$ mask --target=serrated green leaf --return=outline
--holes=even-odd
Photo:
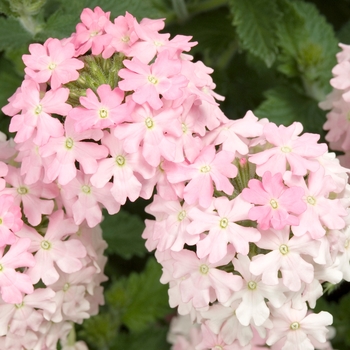
[[[20,23],[17,19],[11,17],[7,18],[3,17],[0,17],[0,29],[1,27],[0,36],[0,51],[3,50],[10,49],[8,48],[15,49],[21,47],[29,43],[32,39],[32,35],[24,29]]]
[[[145,243],[141,236],[145,226],[142,220],[136,215],[130,214],[122,209],[120,212],[115,215],[108,215],[108,213],[104,211],[104,216],[105,218],[101,224],[104,239],[106,240],[108,244],[107,253],[112,254],[117,254],[125,259],[129,259],[133,256],[137,256],[142,257],[146,255],[147,251],[145,247]]]
[[[291,125],[294,121],[298,121],[302,123],[304,127],[304,132],[311,132],[321,134],[323,133],[322,127],[325,116],[324,112],[318,106],[317,101],[297,91],[293,88],[289,86],[280,86],[269,90],[265,93],[266,99],[254,112],[259,118],[267,118],[278,125],[282,124],[286,126]]]
[[[289,77],[298,77],[302,82],[308,94],[318,100],[323,100],[330,89],[329,81],[332,75],[331,71],[336,62],[335,55],[338,50],[337,43],[334,32],[331,26],[313,4],[300,1],[279,0],[278,2],[283,12],[283,19],[279,22],[277,33],[281,53],[278,58],[279,64],[278,70]]]
[[[85,340],[91,345],[97,349],[109,349],[109,345],[113,342],[118,333],[120,322],[116,316],[109,313],[101,313],[101,314],[94,316],[89,319],[85,320],[83,324],[82,329],[79,333],[79,337],[83,338]]]
[[[76,25],[79,21],[79,15],[68,14],[60,9],[52,14],[48,19],[44,25],[41,31],[36,35],[35,40],[45,41],[47,38],[52,37],[60,39],[70,36],[75,30]]]
[[[277,38],[275,34],[277,26],[281,16],[276,4],[275,0],[230,0],[231,10],[233,17],[233,24],[236,28],[237,33],[244,48],[256,56],[261,58],[265,62],[267,66],[271,66],[275,60],[277,51]]]
[[[158,319],[162,318],[170,312],[170,308],[168,302],[168,293],[167,295],[168,286],[160,284],[161,269],[160,265],[156,262],[154,258],[149,258],[145,270],[140,273],[131,273],[127,278],[123,278],[113,283],[111,287],[106,293],[106,299],[109,306],[119,315],[122,322],[132,331],[139,332],[147,328],[148,325],[154,322]]]

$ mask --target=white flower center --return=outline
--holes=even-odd
[[[210,172],[211,168],[209,165],[204,165],[206,166],[202,166],[200,169],[201,174],[202,173],[206,173]]]
[[[155,76],[151,75],[149,76],[148,77],[148,81],[153,84],[156,85],[158,82],[157,78]]]
[[[204,275],[208,274],[209,270],[209,267],[207,265],[203,264],[200,266],[200,273]]]
[[[294,322],[290,324],[290,329],[293,330],[298,330],[300,328],[300,324],[298,322]]]
[[[43,240],[40,245],[42,249],[46,250],[50,249],[51,245],[50,242],[49,242],[45,240]]]
[[[255,290],[257,287],[257,283],[254,281],[249,281],[248,284],[248,289],[253,290]]]
[[[27,187],[23,186],[17,188],[17,193],[21,195],[24,195],[28,193],[29,191]]]
[[[293,150],[288,146],[282,146],[281,149],[282,152],[285,153],[289,153]]]
[[[186,216],[186,212],[187,211],[183,210],[178,214],[178,217],[177,217],[179,221],[182,221]]]
[[[316,203],[316,199],[312,196],[308,196],[307,199],[307,201],[309,204],[314,206]]]

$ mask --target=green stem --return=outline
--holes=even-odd
[[[40,25],[38,24],[32,16],[21,16],[19,19],[20,22],[26,31],[28,31],[34,37],[41,29]]]

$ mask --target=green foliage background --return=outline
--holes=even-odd
[[[338,51],[338,42],[350,44],[350,0],[187,0],[0,0],[0,106],[5,105],[7,100],[21,83],[24,68],[21,56],[28,52],[28,45],[32,42],[43,42],[49,37],[65,38],[73,32],[83,8],[99,6],[105,11],[111,11],[111,18],[129,12],[138,18],[166,18],[165,32],[170,32],[173,36],[177,34],[191,35],[198,44],[191,52],[197,60],[201,60],[216,71],[212,75],[217,86],[216,92],[227,97],[221,106],[228,117],[234,119],[242,117],[249,108],[260,118],[268,118],[278,124],[288,125],[294,121],[302,122],[306,131],[319,133],[324,138],[322,126],[325,121],[325,112],[318,109],[318,104],[331,90],[329,83],[332,68],[336,62],[335,55]],[[135,203],[128,203],[117,216],[111,217],[107,215],[102,225],[105,238],[109,245],[107,252],[109,259],[106,269],[109,279],[105,286],[106,305],[102,307],[99,315],[85,321],[77,330],[77,336],[87,342],[90,349],[102,350],[137,349],[163,350],[171,348],[166,341],[166,334],[171,317],[176,313],[168,307],[167,287],[159,283],[161,271],[153,256],[146,251],[141,235],[143,227],[145,201],[140,200]],[[350,297],[348,284],[342,284],[318,303],[317,308],[332,311],[337,334],[333,341],[334,346],[340,350],[350,348]],[[9,118],[0,113],[0,129],[8,134]]]

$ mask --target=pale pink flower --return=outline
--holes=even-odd
[[[109,22],[110,12],[104,12],[101,8],[97,6],[92,10],[89,8],[84,8],[80,16],[81,22],[77,24],[76,28],[76,32],[72,38],[72,42],[75,46],[76,49],[75,56],[84,55],[90,48],[93,55],[99,55],[103,51],[104,45],[103,47],[104,41],[101,36],[105,33],[104,29]]]
[[[21,229],[23,224],[22,217],[21,209],[19,205],[15,203],[15,198],[10,194],[4,194],[0,196],[0,248],[10,244],[13,244],[16,240],[15,233]]]
[[[11,245],[9,250],[5,253],[5,247],[0,247],[0,290],[2,298],[5,302],[14,304],[21,303],[23,299],[23,293],[31,294],[34,290],[31,280],[27,273],[23,273],[16,271],[17,268],[30,267],[35,266],[35,261],[33,255],[27,251],[31,243],[29,238],[19,238]]]
[[[205,211],[195,207],[189,211],[189,216],[192,221],[187,227],[187,230],[190,234],[199,236],[200,234],[208,232],[197,244],[197,254],[199,258],[203,258],[207,256],[210,263],[215,263],[223,258],[227,252],[228,244],[232,244],[237,252],[242,254],[247,255],[249,251],[249,242],[257,242],[260,238],[260,232],[256,229],[252,227],[246,227],[238,224],[237,222],[247,220],[248,218],[248,212],[253,206],[246,202],[239,196],[231,201],[225,197],[214,198],[211,207]]]
[[[22,302],[16,304],[0,303],[0,335],[5,335],[9,332],[24,337],[28,328],[35,332],[39,331],[39,328],[44,318],[43,312],[53,313],[56,308],[56,303],[51,299],[55,296],[55,292],[49,288],[40,288],[34,290],[33,294],[25,295],[23,298]]]
[[[120,208],[120,204],[114,200],[111,194],[112,183],[107,183],[101,188],[97,188],[92,185],[90,181],[91,175],[88,175],[78,170],[75,178],[67,184],[62,187],[62,196],[64,197],[66,205],[64,206],[70,208],[73,215],[74,220],[77,225],[80,225],[85,219],[89,227],[94,227],[102,221],[102,212],[101,207],[105,207],[110,215],[116,214]]]
[[[106,37],[109,38],[108,43],[105,47],[102,53],[102,57],[106,59],[112,56],[116,52],[120,52],[124,54],[129,57],[131,57],[130,52],[131,47],[138,39],[138,37],[134,30],[135,19],[130,13],[126,12],[125,16],[119,16],[114,19],[114,23],[108,22],[105,27]],[[140,57],[144,57],[143,55]]]
[[[63,116],[67,115],[71,108],[69,104],[65,103],[69,94],[69,90],[65,88],[58,88],[57,90],[41,91],[39,84],[36,83],[30,80],[25,80],[22,84],[22,99],[19,105],[23,112],[12,117],[9,129],[12,132],[17,132],[15,138],[15,142],[23,142],[34,136],[33,142],[37,145],[43,145],[48,141],[50,137],[59,137],[63,135],[63,128],[61,122],[52,116],[53,113]]]
[[[85,173],[90,174],[96,172],[98,165],[96,160],[107,157],[108,153],[108,149],[104,146],[96,143],[81,141],[88,139],[100,140],[103,134],[101,130],[87,130],[80,133],[77,133],[74,128],[74,121],[70,118],[66,118],[65,123],[65,136],[50,139],[46,145],[41,147],[39,152],[43,158],[53,156],[50,163],[46,164],[46,174],[49,181],[53,181],[57,178],[60,185],[65,185],[75,177],[77,171],[75,163],[77,160],[80,164],[81,168]]]
[[[241,277],[215,268],[219,266],[226,265],[232,259],[233,253],[231,249],[225,257],[225,258],[213,264],[209,263],[207,259],[199,259],[194,252],[187,250],[183,250],[179,252],[171,252],[171,256],[175,260],[173,264],[173,278],[180,279],[179,289],[182,301],[187,302],[192,301],[193,306],[196,308],[206,307],[213,298],[217,298],[220,302],[226,302],[234,291],[240,290],[242,286],[242,281]]]
[[[319,168],[319,164],[315,158],[316,158],[327,152],[327,144],[316,144],[320,137],[316,134],[305,133],[299,136],[303,129],[302,124],[298,122],[294,122],[293,124],[287,127],[282,125],[278,126],[273,123],[269,123],[264,126],[263,133],[268,141],[273,147],[252,155],[248,160],[257,165],[256,172],[261,177],[266,171],[270,171],[273,175],[277,173],[284,173],[289,166],[293,174],[304,176],[308,170],[315,171]]]
[[[201,327],[203,339],[199,345],[197,345],[196,350],[218,349],[227,350],[250,350],[250,345],[245,346],[241,346],[238,342],[234,341],[232,344],[228,344],[225,342],[220,334],[217,335],[211,331],[209,327],[208,327],[204,324],[203,323]]]
[[[178,148],[173,137],[178,138],[183,132],[178,117],[181,111],[181,107],[177,108],[165,107],[155,111],[146,103],[141,106],[136,107],[131,116],[131,123],[124,123],[117,126],[114,130],[114,135],[119,139],[124,141],[124,148],[126,152],[131,153],[140,152],[139,148],[141,147],[141,152],[146,161],[152,166],[157,167],[161,161],[161,157],[173,162],[180,162],[184,160],[183,152],[178,152]]]
[[[303,187],[295,186],[288,187],[283,184],[282,176],[279,172],[273,175],[268,171],[263,174],[262,181],[255,179],[249,180],[248,184],[249,188],[245,188],[242,192],[243,199],[251,203],[255,204],[255,206],[249,210],[249,219],[257,221],[260,229],[265,230],[271,227],[277,229],[281,229],[287,225],[299,225],[299,220],[298,215],[302,214],[306,209],[306,205],[302,199],[304,192]]]
[[[111,158],[101,160],[98,164],[98,168],[91,178],[91,183],[98,188],[104,187],[110,180],[113,176],[113,185],[111,189],[111,193],[116,201],[121,204],[125,203],[127,198],[134,202],[139,197],[142,185],[138,178],[134,174],[138,173],[145,178],[151,177],[153,173],[153,170],[139,152],[135,153],[129,153],[125,151],[123,141],[118,140],[114,135],[106,131],[102,140],[104,146],[108,147]]]
[[[131,112],[133,105],[129,103],[122,103],[124,98],[124,92],[117,88],[112,90],[109,84],[102,84],[97,89],[98,98],[91,89],[86,89],[86,96],[80,96],[80,102],[83,107],[78,106],[78,107],[72,109],[69,113],[69,117],[75,121],[74,125],[77,132],[81,132],[91,128],[98,129],[103,129],[111,127],[121,123],[126,120],[127,120]]]
[[[344,217],[348,214],[341,201],[337,198],[333,199],[328,198],[331,192],[336,189],[336,187],[330,176],[325,176],[323,168],[321,168],[316,172],[310,173],[307,180],[307,185],[303,177],[293,176],[289,171],[285,175],[285,181],[288,186],[297,186],[304,189],[305,192],[303,200],[306,205],[306,210],[299,215],[300,221],[299,225],[293,225],[292,230],[295,235],[298,236],[308,233],[315,239],[325,236],[326,228],[333,229],[341,229],[345,227],[345,222]]]
[[[311,283],[314,278],[314,269],[313,265],[305,260],[304,256],[308,255],[316,258],[318,254],[319,242],[313,240],[306,234],[300,237],[294,236],[290,238],[290,227],[286,226],[284,229],[278,230],[271,229],[264,232],[260,239],[256,244],[259,248],[270,250],[267,254],[260,254],[254,257],[250,265],[250,272],[256,276],[262,275],[261,279],[264,284],[271,285],[278,285],[279,281],[277,272],[281,271],[283,284],[292,291],[299,291],[301,287],[301,281]]]
[[[84,63],[76,58],[73,58],[75,54],[75,49],[73,44],[68,42],[64,44],[59,40],[54,38],[49,38],[43,45],[35,43],[29,45],[29,49],[30,55],[23,55],[22,58],[26,66],[25,71],[35,82],[40,83],[50,82],[49,83],[52,89],[56,89],[63,84],[76,80],[79,76],[78,70],[84,67]]]
[[[307,314],[307,306],[305,302],[301,309],[295,309],[291,307],[290,303],[287,303],[278,309],[272,308],[271,307],[273,327],[270,331],[266,343],[270,346],[277,342],[278,340],[282,339],[286,340],[281,350],[295,350],[314,349],[311,340],[314,339],[319,342],[324,343],[326,342],[326,335],[328,332],[327,326],[331,325],[333,321],[333,317],[327,312],[322,311],[317,314]]]
[[[163,102],[160,98],[161,94],[166,100],[174,100],[182,96],[183,93],[181,88],[187,86],[187,80],[184,76],[180,74],[181,68],[181,61],[172,59],[170,59],[168,51],[164,51],[158,55],[155,62],[149,66],[139,61],[136,57],[131,60],[124,60],[123,63],[126,68],[119,70],[118,75],[124,79],[120,81],[118,85],[121,90],[126,91],[133,91],[132,98],[136,103],[141,104],[148,102],[151,107],[157,110],[163,106]]]
[[[225,306],[219,303],[215,303],[210,306],[209,310],[199,312],[204,319],[206,325],[216,334],[220,334],[222,338],[227,344],[231,344],[234,340],[238,340],[239,344],[242,346],[246,346],[251,342],[253,335],[252,328],[249,326],[245,326],[239,321],[237,317],[236,310],[239,304],[239,301],[231,302],[229,306]],[[234,296],[237,292],[233,293]]]
[[[199,238],[193,235],[190,235],[186,230],[190,222],[188,215],[189,210],[193,207],[185,203],[181,204],[178,200],[175,201],[165,200],[158,195],[155,195],[152,203],[145,208],[146,212],[156,217],[156,221],[152,228],[146,224],[146,230],[152,230],[152,239],[157,241],[157,250],[162,251],[169,249],[174,251],[178,251],[182,250],[185,244],[192,245],[196,244]],[[150,234],[144,231],[143,236]]]
[[[205,135],[204,139],[206,144],[211,143],[217,145],[221,144],[222,150],[230,151],[234,153],[238,152],[239,155],[247,155],[249,151],[249,138],[256,137],[262,135],[263,127],[259,122],[258,124],[258,118],[251,112],[253,111],[248,111],[244,117],[240,119],[235,120],[231,120],[216,128],[210,132]]]
[[[233,263],[235,270],[241,274],[243,278],[243,287],[238,291],[232,294],[232,297],[224,305],[229,305],[234,301],[239,301],[239,304],[235,311],[236,316],[242,325],[247,326],[252,323],[258,326],[263,325],[270,315],[270,310],[265,301],[269,300],[272,305],[277,308],[282,306],[287,299],[283,292],[283,288],[279,285],[267,285],[262,282],[260,277],[253,274],[249,271],[250,263],[251,263],[249,258],[240,254],[237,254],[237,258],[233,259]]]
[[[6,188],[3,193],[11,194],[14,198],[15,204],[19,206],[22,204],[23,208],[23,212],[29,223],[33,226],[39,225],[42,219],[42,215],[50,215],[54,207],[54,200],[49,200],[58,196],[59,192],[58,188],[55,183],[45,184],[40,181],[34,184],[30,185],[25,184],[20,174],[20,169],[9,166],[9,172],[6,177],[7,184],[11,184],[12,188]]]
[[[59,274],[56,266],[65,273],[72,273],[78,271],[82,268],[81,258],[86,257],[86,250],[79,240],[73,239],[66,239],[73,233],[79,230],[72,219],[65,219],[63,210],[58,210],[49,216],[49,222],[47,230],[44,237],[28,226],[24,226],[18,234],[21,237],[29,237],[31,241],[30,251],[36,252],[35,257],[36,264],[28,269],[27,273],[34,285],[41,279],[46,285],[54,284],[59,278]]]
[[[177,164],[169,164],[165,169],[168,174],[168,178],[171,183],[177,183],[189,180],[189,181],[184,190],[184,199],[189,204],[199,203],[202,207],[207,208],[211,203],[214,191],[214,183],[217,190],[222,191],[229,195],[231,195],[233,191],[233,186],[229,180],[229,178],[234,178],[237,174],[237,170],[236,166],[232,164],[234,157],[233,153],[225,151],[221,151],[217,153],[214,146],[210,145],[203,148],[199,155],[192,164],[187,163]]]

